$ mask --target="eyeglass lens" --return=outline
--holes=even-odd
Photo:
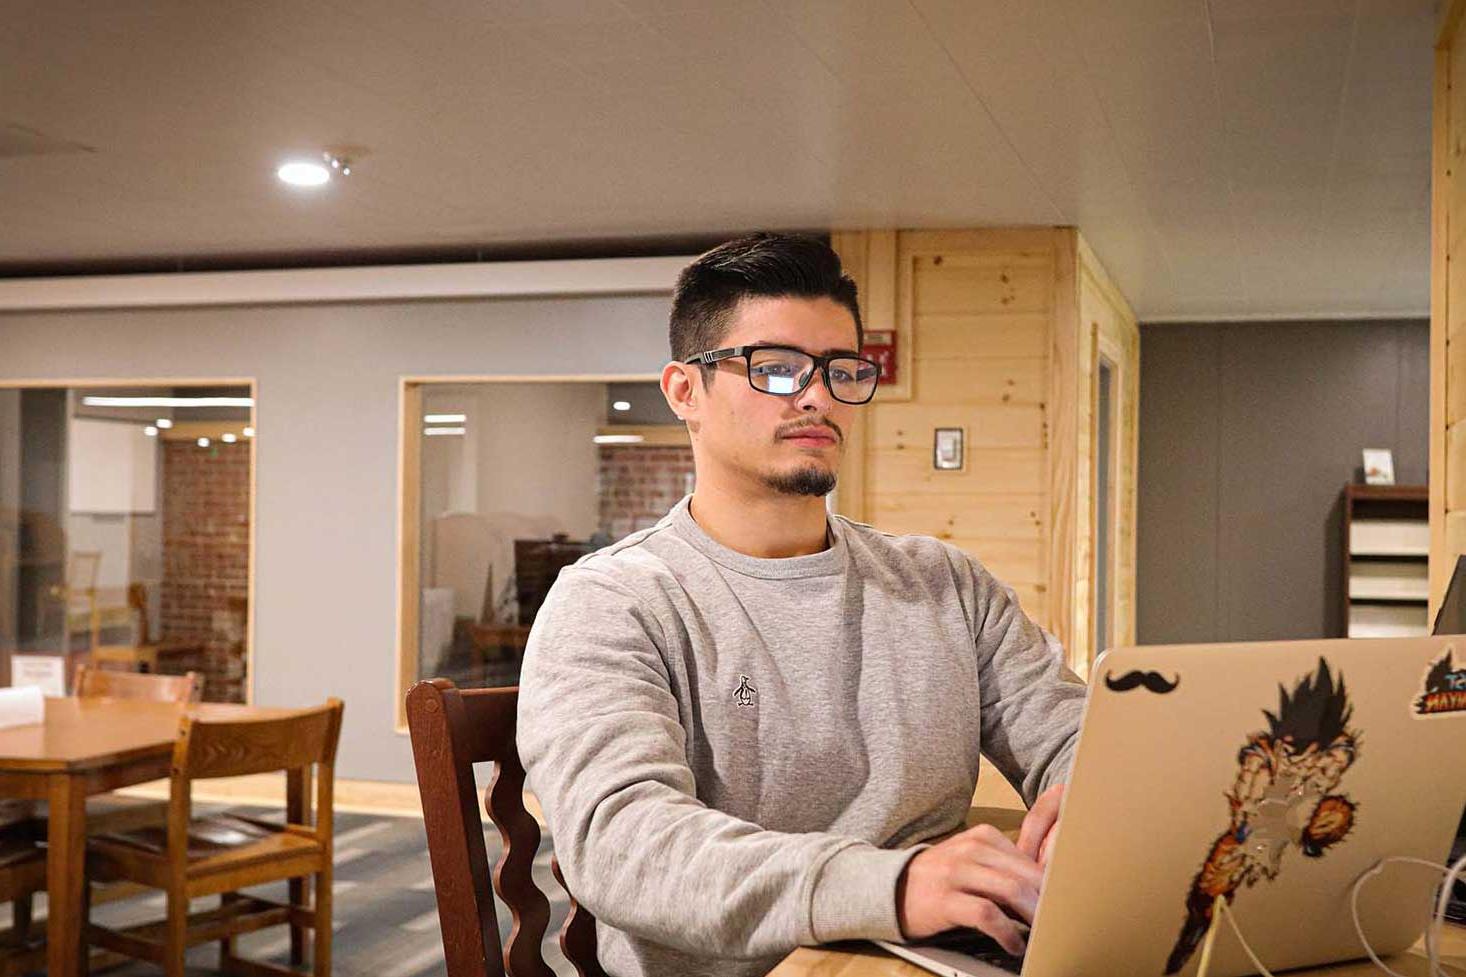
[[[765,349],[754,351],[749,358],[749,378],[755,388],[768,393],[780,395],[793,395],[804,389],[816,367],[815,360],[807,354],[794,350]],[[829,381],[831,394],[838,400],[851,403],[863,403],[873,394],[879,371],[870,363],[854,357],[838,357],[829,361]]]

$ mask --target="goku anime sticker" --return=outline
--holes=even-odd
[[[1298,680],[1290,693],[1280,684],[1278,712],[1264,711],[1268,729],[1253,733],[1239,752],[1237,777],[1227,796],[1230,810],[1230,824],[1216,839],[1192,884],[1186,900],[1187,917],[1168,959],[1165,974],[1176,974],[1187,964],[1211,925],[1214,903],[1219,896],[1233,902],[1239,889],[1277,878],[1286,849],[1296,845],[1306,857],[1317,858],[1344,839],[1354,825],[1357,804],[1338,790],[1340,781],[1360,752],[1360,732],[1349,727],[1352,711],[1342,674],[1336,681],[1326,660],[1320,658],[1316,670]]]

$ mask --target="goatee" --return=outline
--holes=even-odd
[[[811,466],[793,471],[766,475],[764,479],[767,485],[777,491],[788,495],[824,496],[831,492],[836,484],[836,475],[830,471]]]

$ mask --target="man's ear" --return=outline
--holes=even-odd
[[[669,407],[680,420],[694,421],[698,412],[702,389],[701,366],[670,362],[662,370],[660,386]]]

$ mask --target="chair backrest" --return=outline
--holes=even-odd
[[[314,764],[333,769],[343,708],[341,700],[332,698],[321,706],[304,709],[274,718],[217,721],[184,715],[174,754],[174,772],[190,780],[207,779],[304,768]]]
[[[532,879],[532,868],[540,840],[539,825],[524,807],[524,774],[515,743],[518,688],[458,689],[445,678],[417,683],[407,695],[407,713],[435,885],[448,977],[553,977],[541,954],[541,943],[549,923],[549,902]],[[560,947],[580,977],[606,977],[596,958],[594,917],[578,906],[569,890],[570,912],[559,934]],[[507,947],[501,944],[492,896],[483,824],[480,817],[473,763],[494,762],[494,775],[485,796],[485,808],[501,836],[502,853],[492,875],[493,887],[514,918]],[[552,861],[555,878],[564,885],[557,861]]]
[[[103,670],[82,664],[77,666],[74,679],[75,696],[84,698],[101,697],[184,703],[195,701],[201,689],[201,675],[191,671],[181,676],[148,674]]]
[[[168,821],[168,857],[177,872],[184,871],[191,809],[191,784],[193,780],[282,771],[287,772],[286,827],[312,836],[330,850],[334,833],[334,766],[344,704],[333,697],[324,704],[273,718],[223,721],[198,718],[186,711],[182,717],[172,759]],[[306,798],[313,772],[316,778],[316,795],[313,813]]]
[[[96,589],[100,560],[102,555],[101,551],[71,551],[68,562],[66,585],[73,594],[90,593]]]

